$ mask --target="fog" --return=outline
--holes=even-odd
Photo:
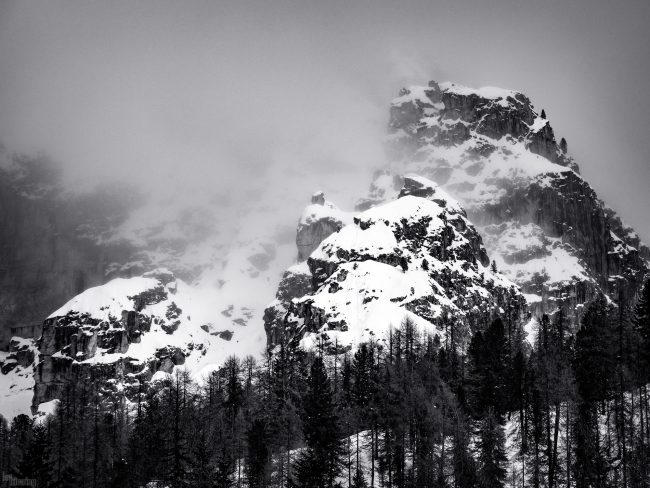
[[[44,150],[63,165],[69,185],[84,187],[100,181],[126,179],[159,193],[182,192],[197,184],[233,191],[255,185],[273,185],[288,172],[305,175],[304,183],[288,190],[298,195],[309,194],[319,186],[327,190],[342,185],[359,185],[359,197],[366,189],[369,173],[383,161],[381,142],[388,116],[388,104],[402,85],[445,79],[472,86],[494,85],[520,90],[530,96],[538,109],[545,108],[558,137],[564,136],[584,175],[604,199],[650,242],[650,223],[646,214],[650,204],[650,98],[647,93],[650,70],[650,5],[646,0],[608,1],[429,1],[225,2],[16,2],[4,0],[0,7],[0,139],[11,151],[30,152]]]

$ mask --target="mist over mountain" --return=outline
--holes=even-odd
[[[646,487],[650,481],[649,380],[650,376],[650,268],[648,100],[646,95],[649,5],[630,0],[620,7],[604,2],[528,4],[506,0],[482,3],[446,2],[300,3],[4,3],[0,4],[0,386],[0,465],[3,486],[315,488]]]
[[[402,87],[430,79],[450,80],[470,86],[496,86],[523,90],[554,120],[554,125],[571,143],[571,149],[592,184],[648,241],[650,234],[640,209],[649,206],[643,190],[648,177],[647,102],[643,95],[649,62],[646,55],[648,6],[644,1],[628,0],[619,8],[607,2],[554,2],[544,7],[505,0],[478,6],[468,1],[445,1],[438,5],[417,1],[401,6],[388,2],[349,4],[340,2],[269,5],[265,2],[249,2],[245,5],[197,4],[188,9],[168,2],[160,4],[79,5],[73,2],[48,2],[44,6],[5,1],[0,9],[0,61],[4,74],[0,91],[0,139],[10,151],[31,154],[44,150],[67,169],[66,177],[76,184],[93,185],[106,179],[135,180],[140,187],[174,192],[181,181],[224,189],[245,181],[265,181],[283,173],[274,170],[276,163],[317,181],[302,197],[323,186],[336,187],[353,176],[360,184],[383,157],[381,142],[387,118],[384,104]],[[543,64],[534,54],[543,38]],[[638,202],[622,197],[625,188],[637,196]],[[613,182],[610,176],[614,165],[618,176]]]

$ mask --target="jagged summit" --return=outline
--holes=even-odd
[[[399,139],[402,134],[416,136],[416,142],[425,145],[430,144],[447,147],[458,146],[474,138],[479,144],[466,147],[477,155],[484,156],[498,149],[497,144],[492,144],[486,139],[499,140],[503,138],[523,143],[526,149],[555,163],[578,171],[577,165],[556,140],[549,121],[535,110],[529,99],[523,93],[491,87],[473,89],[447,82],[441,84],[431,81],[427,87],[415,86],[403,89],[399,97],[392,101],[389,128],[393,139]]]
[[[414,175],[406,176],[399,198],[357,214],[350,223],[323,240],[307,259],[307,264],[291,268],[285,275],[276,299],[264,314],[270,349],[284,340],[299,340],[309,349],[317,342],[323,342],[329,347],[347,349],[367,340],[385,341],[390,328],[399,326],[407,316],[421,329],[444,341],[454,341],[462,347],[473,330],[479,329],[496,316],[508,316],[511,321],[521,324],[525,314],[525,301],[512,282],[489,268],[490,263],[481,239],[459,204],[430,180]],[[447,329],[453,322],[456,337],[447,336]]]
[[[577,319],[584,304],[602,292],[631,302],[647,270],[648,248],[639,242],[638,236],[599,200],[595,192],[579,174],[577,165],[568,153],[566,141],[557,142],[549,120],[536,111],[528,97],[519,92],[494,88],[473,89],[451,83],[430,82],[427,86],[414,86],[403,89],[391,104],[388,143],[391,164],[376,174],[367,198],[360,201],[357,208],[364,209],[394,198],[403,186],[400,174],[413,172],[430,178],[459,200],[483,237],[488,251],[504,274],[523,288],[537,313],[551,312],[563,305]]]

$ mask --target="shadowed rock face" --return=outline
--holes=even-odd
[[[440,184],[464,205],[470,219],[484,236],[488,254],[497,261],[501,270],[528,293],[531,309],[537,313],[552,312],[562,305],[576,321],[583,305],[602,291],[615,300],[632,301],[647,270],[648,248],[639,242],[638,236],[601,202],[592,188],[579,176],[577,165],[556,140],[549,121],[539,116],[528,98],[521,93],[491,88],[471,89],[448,83],[430,82],[427,87],[411,87],[402,91],[391,107],[389,147],[394,167],[403,172],[411,171],[425,175]],[[389,185],[388,172],[375,177],[368,200],[378,203],[398,191],[398,185]]]
[[[311,253],[318,247],[318,244],[341,227],[341,222],[334,219],[321,219],[311,224],[300,228],[297,234],[296,243],[298,250],[298,257],[299,261],[303,261],[307,259]]]
[[[152,350],[142,357],[128,355],[131,344],[140,344],[144,336],[155,328],[159,329],[158,336],[173,335],[178,327],[181,310],[169,295],[175,293],[176,285],[174,277],[165,271],[157,274],[153,285],[131,296],[120,298],[126,300],[118,310],[111,310],[116,301],[107,294],[105,304],[95,303],[95,316],[72,309],[63,314],[45,319],[43,326],[42,335],[37,344],[40,361],[35,367],[34,382],[33,410],[41,403],[62,397],[63,389],[73,381],[79,388],[93,384],[101,391],[110,392],[116,388],[123,388],[128,398],[146,388],[153,375],[159,371],[171,373],[174,366],[184,364],[187,352],[178,346],[189,347],[171,338],[169,344]],[[151,315],[156,307],[164,311],[161,315]],[[199,343],[191,347],[202,347]]]
[[[264,324],[267,337],[267,344],[273,345],[282,343],[285,336],[289,337],[290,332],[285,329],[285,321],[291,301],[295,298],[299,298],[306,295],[312,291],[312,282],[313,278],[308,266],[305,262],[288,269],[283,275],[276,294],[276,298],[270,306],[264,310]]]
[[[324,239],[341,228],[346,222],[346,215],[337,208],[334,204],[326,201],[323,192],[317,192],[312,196],[311,203],[305,210],[299,222],[296,238],[296,243],[298,250],[298,262],[305,261]]]
[[[55,309],[67,300],[89,287],[103,283],[106,279],[106,268],[112,261],[120,259],[129,252],[120,246],[98,245],[96,238],[102,227],[114,219],[120,219],[123,211],[108,195],[96,194],[92,198],[80,197],[65,197],[57,191],[52,189],[37,191],[34,185],[26,186],[24,181],[16,182],[16,177],[12,173],[0,170],[0,325],[0,347],[6,346],[11,335],[11,328],[27,326],[40,323]]]
[[[578,168],[574,161],[562,151],[555,139],[553,130],[548,122],[537,115],[529,99],[521,93],[505,90],[493,93],[487,92],[482,95],[480,90],[474,93],[467,89],[456,90],[453,84],[439,84],[433,81],[426,87],[419,87],[420,96],[405,103],[395,103],[391,106],[389,128],[391,132],[404,131],[412,136],[409,141],[402,140],[400,145],[392,146],[398,154],[404,150],[408,153],[427,144],[450,147],[459,145],[478,135],[497,140],[505,137],[509,137],[522,141],[531,152],[542,156],[557,164],[569,167],[578,173]],[[408,89],[403,89],[398,100],[408,97],[413,93]],[[487,145],[477,150],[478,154],[492,151]],[[431,118],[437,118],[436,123],[431,123]]]

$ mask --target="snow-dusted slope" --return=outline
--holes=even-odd
[[[21,414],[29,415],[33,396],[35,367],[38,362],[38,350],[32,339],[18,338],[12,338],[8,351],[0,351],[0,416],[9,419]]]
[[[486,247],[500,271],[523,288],[538,312],[550,312],[562,304],[579,313],[582,304],[601,290],[613,297],[632,297],[647,269],[645,261],[649,254],[635,233],[624,225],[600,200],[578,173],[578,167],[567,153],[566,143],[558,143],[548,120],[535,111],[529,99],[519,92],[494,88],[473,89],[449,83],[430,82],[428,86],[415,86],[404,89],[391,105],[389,145],[392,162],[389,168],[378,173],[371,186],[369,197],[359,203],[359,208],[363,209],[391,198],[399,191],[401,180],[398,175],[411,171],[428,177],[440,184],[466,208],[470,218],[484,238]]]
[[[300,340],[307,349],[320,342],[331,348],[349,349],[362,342],[371,340],[386,341],[390,327],[397,327],[409,317],[421,331],[463,347],[472,331],[482,327],[496,316],[507,317],[510,322],[520,325],[525,313],[525,300],[512,282],[490,269],[490,263],[479,236],[460,205],[433,182],[415,175],[408,175],[397,199],[357,214],[352,222],[326,238],[310,256],[306,265],[293,267],[286,273],[277,297],[265,314],[267,332],[271,349],[283,340]],[[454,337],[446,334],[453,323]]]
[[[189,285],[164,269],[140,277],[115,279],[104,285],[86,290],[56,311],[45,321],[40,347],[40,361],[37,368],[34,406],[60,397],[61,389],[66,381],[86,381],[91,377],[104,380],[102,388],[136,391],[140,382],[147,383],[159,372],[171,373],[175,366],[187,369],[196,379],[201,380],[222,364],[228,356],[260,355],[264,349],[265,339],[262,329],[248,324],[246,316],[238,317],[239,310],[219,308],[219,289],[200,285]]]
[[[295,223],[295,207],[285,189],[294,181],[290,178],[281,184],[247,189],[233,201],[215,200],[212,188],[197,189],[186,197],[186,192],[151,200],[131,214],[125,221],[97,239],[132,250],[128,258],[108,265],[107,276],[118,276],[101,286],[86,290],[55,311],[46,322],[40,343],[41,361],[37,370],[34,405],[57,398],[65,381],[82,379],[101,370],[109,388],[125,388],[128,394],[140,382],[148,383],[159,371],[168,372],[177,367],[187,368],[198,379],[221,366],[228,356],[261,356],[266,346],[262,314],[275,292],[283,270],[296,260],[295,233],[285,231],[286,220]],[[299,222],[305,238],[316,232],[320,240],[349,218],[328,202],[315,195],[313,208],[302,216]],[[155,301],[143,307],[131,297],[153,295]],[[323,220],[330,217],[330,227],[322,226]],[[287,218],[286,206],[294,207]]]
[[[53,305],[49,302],[38,306],[47,307],[41,321],[71,297],[67,310],[54,311],[56,315],[87,311],[92,321],[105,320],[106,312],[99,309],[109,305],[121,309],[110,312],[118,319],[114,328],[119,329],[122,310],[132,311],[134,305],[128,298],[133,292],[120,286],[141,288],[151,281],[151,272],[157,269],[168,269],[179,284],[177,293],[190,298],[193,304],[182,309],[204,308],[180,318],[189,323],[170,335],[152,330],[142,336],[143,344],[131,343],[117,354],[99,349],[92,360],[69,356],[77,362],[53,373],[51,357],[68,356],[67,350],[77,348],[75,341],[84,340],[65,324],[65,320],[49,321],[49,334],[56,336],[56,343],[41,342],[43,364],[38,371],[36,403],[56,397],[65,379],[71,375],[83,373],[78,364],[101,363],[105,375],[118,374],[121,384],[128,384],[132,379],[125,374],[132,373],[146,379],[140,371],[131,371],[135,363],[127,359],[137,353],[142,361],[148,362],[155,350],[167,346],[185,356],[192,341],[205,345],[207,352],[195,361],[188,356],[184,361],[197,375],[220,366],[228,355],[260,355],[266,348],[262,314],[275,293],[284,269],[296,260],[295,210],[305,196],[296,188],[313,187],[310,178],[287,163],[286,168],[274,166],[274,172],[267,177],[244,181],[228,190],[215,189],[213,182],[207,180],[201,185],[179,183],[171,193],[157,188],[144,188],[142,192],[150,197],[120,217],[108,219],[100,227],[91,219],[79,229],[87,246],[96,251],[97,259],[87,265],[71,266],[61,275],[77,287]],[[324,211],[316,215],[308,211],[300,220],[303,240],[316,233],[319,240],[347,221],[344,213],[325,202],[323,207],[315,203],[314,211]],[[19,382],[12,370],[0,379],[9,385]],[[89,194],[86,207],[102,206],[100,195],[95,203]],[[339,196],[349,190],[350,182],[335,189]],[[321,225],[325,214],[332,215],[329,227]],[[86,268],[92,268],[94,278],[86,281]],[[103,282],[107,284],[94,288],[94,296],[90,299],[91,290],[82,291]],[[78,324],[83,330],[88,324],[82,320]],[[313,219],[318,221],[317,227],[310,227]],[[24,411],[30,402],[21,401]],[[181,354],[169,356],[180,361]],[[201,330],[202,325],[208,326],[209,332]],[[83,309],[90,300],[90,310]],[[194,330],[188,338],[186,330]]]

